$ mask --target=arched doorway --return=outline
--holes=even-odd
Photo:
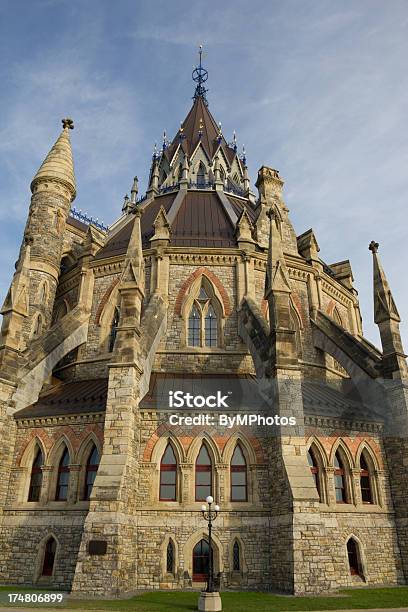
[[[208,574],[209,558],[209,545],[207,541],[202,538],[195,546],[193,550],[193,581],[200,582],[206,582]],[[214,558],[212,549],[212,564],[214,569],[214,564],[213,560]]]

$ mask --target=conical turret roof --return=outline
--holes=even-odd
[[[71,144],[68,130],[73,129],[73,122],[69,119],[62,119],[63,130],[34,177],[30,187],[33,192],[35,185],[41,181],[54,180],[61,182],[69,189],[72,194],[72,199],[74,199],[76,192],[76,185]]]
[[[200,141],[209,159],[213,159],[214,155],[220,146],[229,163],[231,163],[236,153],[227,143],[221,132],[219,126],[209,110],[207,105],[203,97],[199,96],[195,98],[194,103],[172,142],[165,152],[170,162],[179,144],[186,155],[190,157]]]

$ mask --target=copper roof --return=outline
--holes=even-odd
[[[230,373],[223,374],[211,373],[206,374],[153,372],[150,379],[149,390],[140,403],[141,409],[169,409],[169,391],[180,390],[184,393],[206,395],[215,394],[218,390],[229,397],[227,401],[229,409],[271,410],[271,400],[266,398],[255,375]],[[84,381],[74,381],[59,384],[41,395],[36,403],[19,411],[14,415],[17,420],[41,417],[64,416],[88,413],[101,413],[105,412],[108,384],[107,378]],[[374,406],[364,403],[364,390],[360,395],[356,389],[339,389],[324,381],[302,381],[302,391],[305,415],[310,416],[328,416],[348,421],[381,422],[384,418],[385,407],[381,404]]]
[[[228,195],[227,197],[232,206],[233,209],[238,218],[239,218],[242,213],[243,209],[245,208],[248,214],[250,220],[253,225],[255,223],[259,213],[260,207],[256,210],[250,205],[248,201]]]
[[[187,192],[176,217],[171,227],[171,245],[182,247],[198,247],[221,248],[236,247],[235,230],[225,211],[222,203],[215,191],[208,191],[192,190]],[[142,239],[144,248],[149,248],[151,238],[153,234],[153,223],[161,207],[168,213],[177,194],[176,192],[157,197],[145,208],[141,218]],[[97,254],[95,260],[125,254],[127,249],[134,222],[134,218],[130,214],[129,221],[106,244]],[[241,200],[234,204],[231,197],[230,200],[239,216],[245,203]],[[247,207],[250,217],[254,214],[248,203]]]
[[[194,103],[182,125],[182,131],[178,131],[170,146],[167,148],[165,154],[170,162],[179,144],[185,153],[190,157],[200,141],[209,158],[212,159],[219,145],[218,141],[219,133],[219,126],[210,112],[202,97],[196,97]],[[223,135],[221,138],[221,147],[229,163],[231,164],[236,154],[234,150],[227,143]],[[201,126],[201,138],[199,133]]]
[[[175,246],[191,247],[192,246],[216,248],[224,248],[237,246],[233,227],[226,213],[220,200],[215,192],[207,191],[188,191],[172,226],[171,244]]]
[[[41,395],[36,403],[21,410],[15,413],[15,419],[21,419],[49,416],[61,416],[78,414],[92,412],[103,412],[106,406],[106,402],[108,382],[107,379],[95,379],[97,380],[79,381],[62,383],[57,385]]]
[[[153,223],[162,205],[167,213],[176,196],[176,192],[155,198],[145,209],[141,217],[141,226],[143,247],[147,249],[150,245],[149,240],[153,234]],[[112,257],[125,254],[127,249],[134,223],[134,217],[130,214],[129,220],[105,245],[96,255],[95,259],[101,259],[107,257]]]

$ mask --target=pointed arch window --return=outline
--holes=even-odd
[[[235,541],[233,547],[233,571],[239,571],[241,570],[240,551],[240,547],[238,541]]]
[[[34,460],[32,465],[28,497],[28,501],[39,501],[40,497],[43,475],[42,470],[43,460],[43,456],[42,452],[40,448],[38,448],[35,454]]]
[[[54,568],[55,559],[56,551],[57,546],[56,541],[53,537],[50,537],[45,544],[43,565],[42,570],[42,576],[52,576]]]
[[[65,449],[60,460],[58,468],[57,480],[55,500],[58,501],[66,501],[68,497],[69,475],[69,468],[70,458],[69,453],[67,448],[65,446]]]
[[[212,495],[212,462],[209,453],[205,444],[203,443],[197,458],[195,468],[195,497],[196,501],[205,501],[208,496]]]
[[[316,458],[315,450],[311,447],[308,451],[307,455],[308,461],[310,468],[315,484],[319,497],[319,501],[322,501],[320,474],[319,464]]]
[[[366,504],[373,504],[373,493],[372,489],[369,465],[366,459],[364,451],[360,455],[360,486],[361,492],[362,502]]]
[[[219,346],[220,342],[220,310],[218,302],[211,287],[206,287],[203,280],[198,293],[190,309],[188,321],[188,346],[194,347],[211,348]]]
[[[359,555],[358,544],[354,538],[350,538],[347,543],[347,551],[349,564],[350,574],[353,575],[360,575],[360,568]]]
[[[47,301],[48,295],[48,287],[46,281],[44,281],[41,285],[39,293],[39,304],[43,305],[45,306]]]
[[[335,493],[336,503],[349,503],[346,485],[346,474],[343,461],[338,450],[335,455],[334,462],[334,475]]]
[[[96,476],[99,465],[100,459],[99,453],[97,448],[94,444],[88,456],[85,471],[84,496],[83,497],[84,500],[89,500],[90,498],[93,486]]]
[[[115,307],[114,315],[112,321],[109,339],[109,345],[108,349],[111,353],[113,350],[117,334],[117,330],[119,325],[120,315],[120,311],[118,307]]]
[[[200,163],[197,174],[197,187],[202,188],[204,188],[206,183],[206,173],[204,164],[201,161]]]
[[[171,443],[169,442],[162,457],[160,467],[160,490],[159,499],[162,501],[177,501],[177,460]]]
[[[189,318],[188,323],[188,342],[189,346],[196,347],[201,346],[201,314],[194,303],[191,309]]]
[[[237,443],[231,461],[230,471],[231,485],[231,501],[247,501],[247,466],[244,454],[243,454],[241,446]]]
[[[201,539],[195,546],[193,550],[193,581],[203,582],[207,580],[208,575],[209,561],[210,550],[208,540]],[[211,549],[212,567],[214,567],[213,558],[213,549]]]
[[[169,540],[166,551],[166,569],[167,573],[174,573],[175,558],[175,554],[174,543],[170,540]]]

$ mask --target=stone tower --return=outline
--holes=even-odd
[[[38,336],[49,327],[60,270],[61,258],[63,250],[63,236],[70,207],[76,195],[76,187],[69,131],[74,127],[71,119],[62,119],[63,130],[31,182],[32,197],[24,234],[24,241],[31,246],[30,259],[30,285],[29,316],[24,332],[25,340]]]

